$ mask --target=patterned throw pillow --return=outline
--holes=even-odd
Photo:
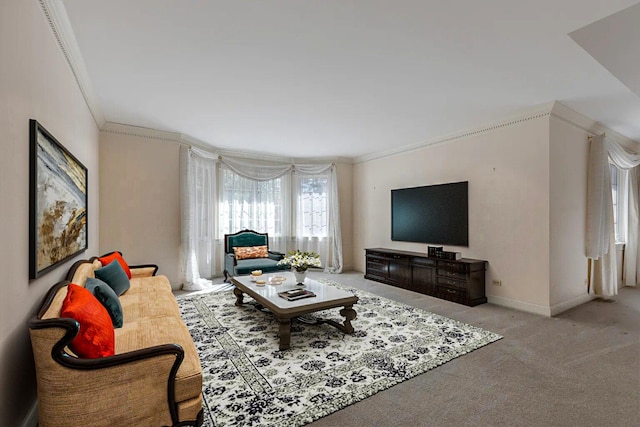
[[[268,258],[268,254],[267,245],[261,246],[239,247],[233,248],[236,259],[240,260],[244,259],[259,258]]]
[[[87,358],[97,358],[115,355],[115,335],[112,321],[107,311],[89,290],[74,284],[69,284],[67,294],[62,304],[61,317],[74,318],[80,325],[80,330],[70,345],[71,350],[80,357]]]

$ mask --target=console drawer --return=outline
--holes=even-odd
[[[467,276],[465,272],[460,272],[460,271],[438,268],[437,271],[437,275],[451,278],[455,278],[461,280],[466,280]]]
[[[413,257],[410,261],[412,265],[421,266],[427,266],[432,267],[436,265],[436,261],[431,259],[415,257]]]
[[[440,298],[448,300],[448,301],[464,303],[467,299],[467,294],[466,290],[462,289],[458,289],[445,286],[436,286],[436,296]]]
[[[468,272],[468,265],[464,263],[444,260],[438,260],[437,265],[438,269],[448,270],[448,271],[461,273],[464,274]]]
[[[467,282],[465,281],[456,280],[445,277],[438,276],[435,282],[439,285],[444,285],[448,287],[451,287],[461,289],[466,289],[467,285]]]
[[[388,264],[385,262],[381,262],[374,260],[367,260],[367,264],[366,266],[368,272],[369,270],[372,274],[381,275],[386,275],[388,271]]]

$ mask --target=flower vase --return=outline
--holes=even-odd
[[[304,286],[304,282],[307,274],[307,271],[306,270],[302,271],[299,271],[293,270],[294,275],[298,286]]]

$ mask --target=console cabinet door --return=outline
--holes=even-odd
[[[430,267],[427,267],[419,265],[412,265],[412,290],[426,294],[430,294],[433,289],[433,285],[434,269]]]
[[[389,279],[400,284],[406,284],[410,283],[411,279],[411,271],[409,263],[409,257],[400,255],[392,255],[389,259]]]

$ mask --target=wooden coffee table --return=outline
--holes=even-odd
[[[278,276],[283,276],[287,279],[280,285],[267,284],[261,287],[251,280],[251,276],[240,276],[232,277],[231,281],[235,285],[234,292],[236,296],[236,306],[242,305],[244,294],[247,294],[263,306],[269,309],[279,321],[279,332],[280,338],[279,349],[284,350],[290,348],[291,322],[293,318],[323,310],[339,307],[343,307],[340,311],[340,315],[346,318],[342,324],[332,320],[318,319],[317,323],[327,323],[347,334],[352,334],[354,330],[350,321],[356,318],[356,313],[352,306],[358,302],[358,297],[349,292],[306,278],[304,289],[314,292],[317,296],[293,301],[289,301],[277,295],[283,291],[303,288],[297,285],[293,273],[279,273]],[[272,275],[263,275],[262,279],[266,280]]]

